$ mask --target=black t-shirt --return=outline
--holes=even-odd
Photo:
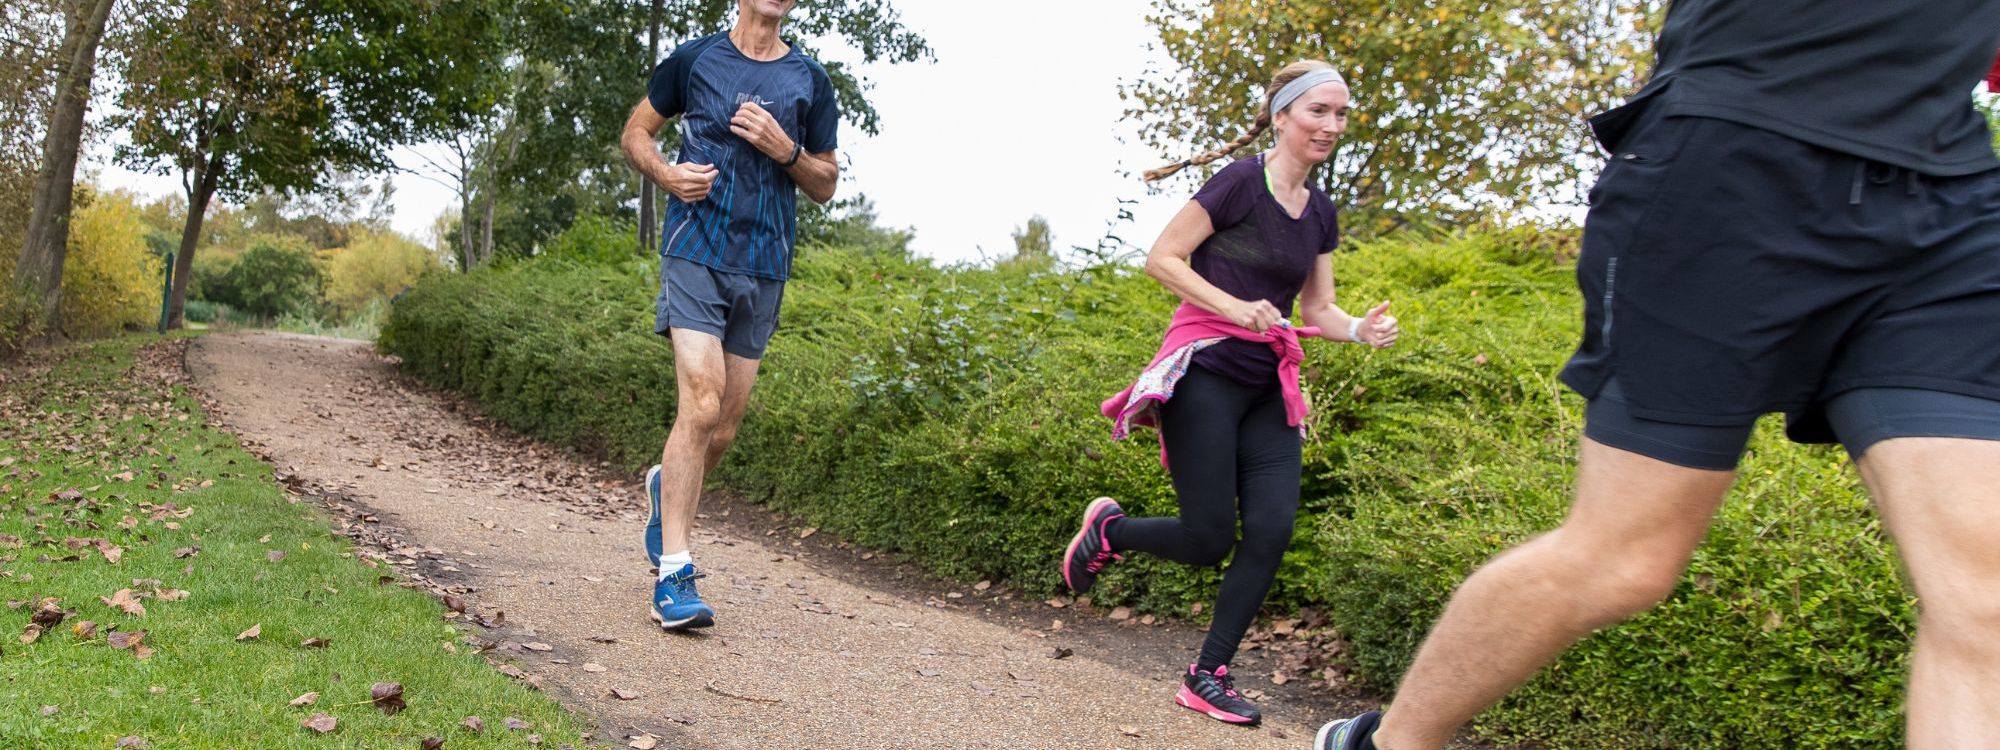
[[[1999,167],[1985,121],[1972,106],[1972,92],[1992,64],[2000,44],[2000,0],[1674,0],[1659,38],[1654,78],[1634,100],[1658,95],[1663,114],[1712,117],[1751,125],[1832,150],[1939,176],[1965,175]]]
[[[1191,268],[1205,280],[1241,300],[1267,300],[1290,318],[1295,300],[1312,271],[1320,254],[1332,251],[1340,241],[1335,206],[1325,193],[1308,185],[1308,200],[1299,217],[1291,217],[1266,186],[1262,154],[1230,163],[1202,186],[1193,199],[1208,212],[1215,231],[1189,258]],[[1277,383],[1277,358],[1269,344],[1231,338],[1214,344],[1196,354],[1193,363],[1253,387]]]

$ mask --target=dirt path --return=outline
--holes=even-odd
[[[637,545],[641,518],[636,482],[546,448],[512,438],[443,398],[407,387],[366,343],[274,333],[204,335],[190,350],[187,364],[224,425],[266,456],[297,484],[365,508],[379,534],[396,537],[388,563],[464,596],[469,618],[505,619],[482,634],[554,694],[601,721],[599,740],[651,733],[676,750],[747,748],[1304,748],[1316,717],[1290,712],[1253,731],[1226,726],[1171,705],[1172,677],[1154,669],[1136,670],[1078,644],[1074,657],[1053,658],[1057,638],[907,587],[880,586],[796,549],[793,533],[774,537],[719,522],[697,530],[697,555],[709,574],[702,591],[720,610],[717,627],[694,636],[664,634],[644,616],[650,578]]]

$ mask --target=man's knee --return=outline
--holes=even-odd
[[[690,388],[683,391],[678,398],[674,426],[676,430],[686,429],[691,430],[711,440],[721,426],[722,416],[720,389]]]
[[[1685,551],[1654,545],[1626,543],[1606,544],[1598,540],[1581,540],[1573,529],[1560,529],[1534,542],[1552,550],[1554,565],[1542,570],[1536,582],[1555,596],[1571,598],[1593,621],[1609,624],[1627,619],[1658,605],[1672,594],[1687,563]]]

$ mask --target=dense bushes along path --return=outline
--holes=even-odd
[[[273,333],[238,333],[203,336],[187,357],[197,383],[221,406],[216,418],[300,482],[342,491],[429,554],[422,567],[464,593],[470,616],[505,620],[486,633],[529,673],[570,704],[599,717],[621,747],[647,731],[671,748],[1075,748],[1168,747],[1299,748],[1330,705],[1306,715],[1278,716],[1261,731],[1227,727],[1171,705],[1172,675],[1118,667],[1064,632],[1033,631],[976,615],[964,603],[993,593],[961,588],[967,599],[934,599],[860,585],[847,570],[799,557],[789,543],[797,532],[769,538],[712,526],[696,531],[709,579],[703,587],[723,615],[717,627],[696,637],[664,635],[643,616],[648,572],[637,549],[638,505],[630,482],[558,453],[498,435],[437,397],[402,388],[389,365],[362,343]],[[1056,646],[1075,647],[1074,657],[1051,658]]]

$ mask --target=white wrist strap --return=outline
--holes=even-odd
[[[1359,334],[1362,322],[1362,318],[1352,318],[1348,330],[1349,342],[1362,343]]]

